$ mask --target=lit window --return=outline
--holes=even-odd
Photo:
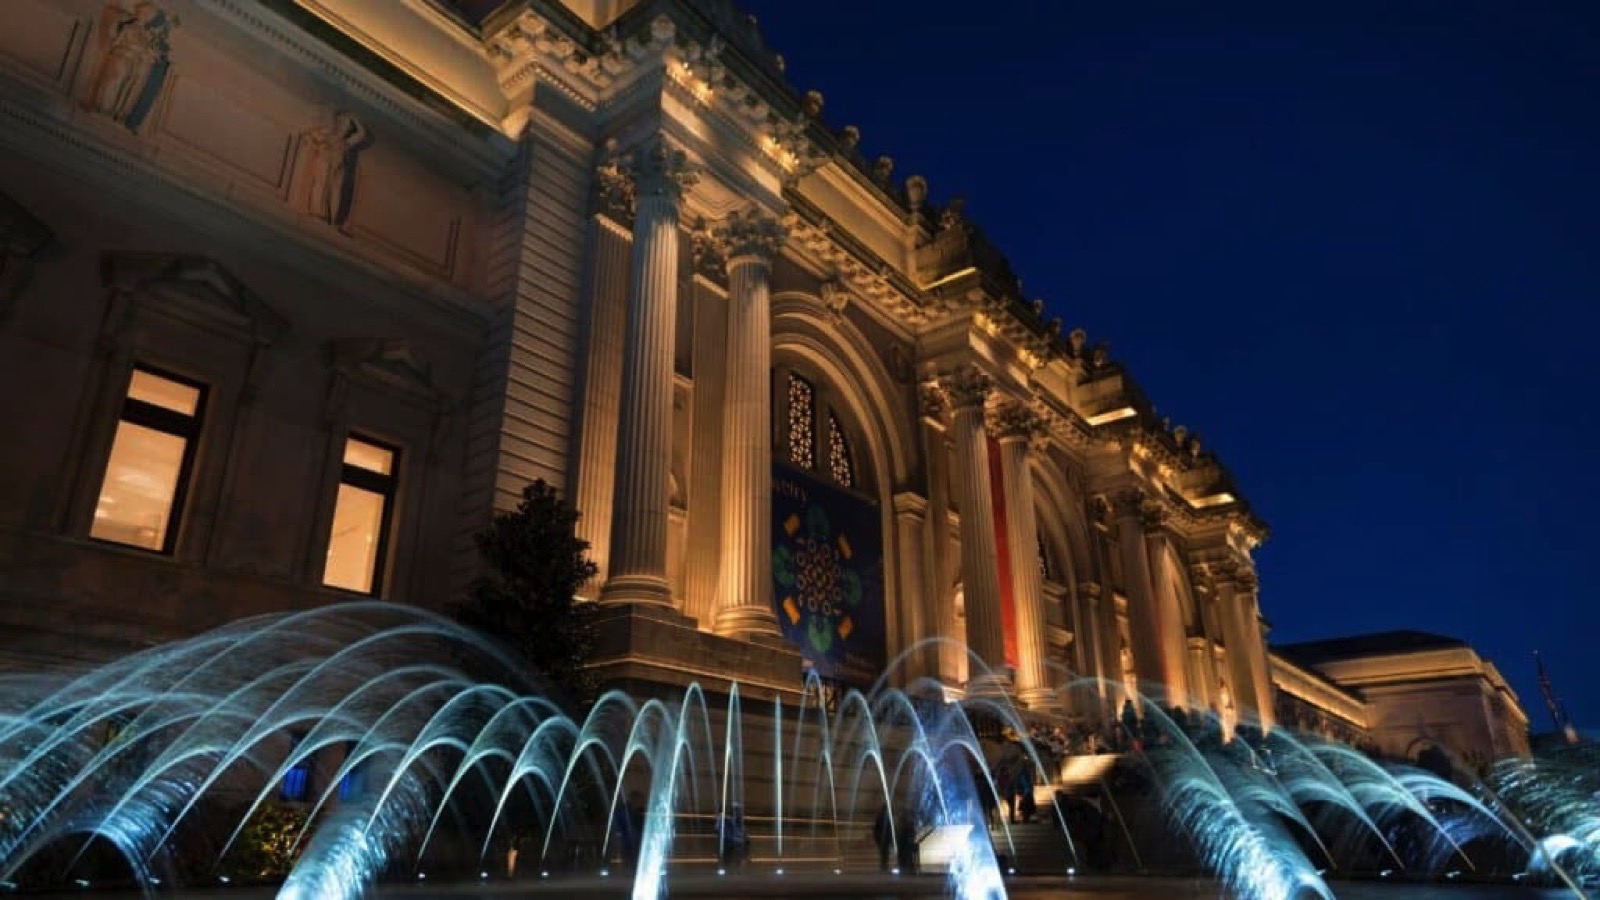
[[[365,594],[377,594],[380,587],[382,562],[388,535],[388,520],[394,494],[396,451],[368,441],[350,437],[345,444],[341,479],[337,494],[324,576],[325,585]]]
[[[829,432],[829,457],[830,473],[834,481],[843,486],[854,487],[853,465],[847,440],[837,418],[830,409],[828,416]]]
[[[90,531],[93,538],[170,554],[175,545],[177,522],[192,463],[204,397],[203,387],[135,368],[117,427]]]
[[[799,376],[791,373],[788,382],[788,441],[790,462],[807,469],[815,467],[815,428],[814,389],[810,382]]]

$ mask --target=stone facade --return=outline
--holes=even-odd
[[[1517,697],[1495,666],[1459,639],[1418,632],[1398,631],[1274,647],[1274,673],[1279,675],[1280,696],[1286,703],[1336,713],[1337,719],[1319,721],[1335,734],[1343,734],[1342,725],[1357,725],[1366,743],[1383,756],[1434,765],[1428,756],[1440,750],[1449,764],[1480,775],[1494,759],[1529,755],[1529,721]]]
[[[937,204],[922,177],[895,179],[892,159],[863,157],[859,129],[827,123],[822,95],[794,91],[755,26],[726,3],[709,0],[494,4],[317,0],[112,0],[10,0],[0,49],[0,371],[11,383],[0,408],[13,433],[0,449],[0,657],[14,667],[104,656],[248,615],[359,597],[324,585],[352,435],[396,452],[373,579],[381,598],[442,607],[460,593],[476,565],[470,536],[538,477],[574,498],[601,573],[585,594],[607,607],[602,672],[630,684],[745,681],[756,698],[799,691],[802,654],[784,638],[773,594],[773,465],[787,466],[874,510],[881,542],[884,657],[906,656],[894,679],[929,675],[959,690],[1007,692],[1041,715],[1099,716],[1117,708],[1128,685],[1159,686],[1167,702],[1271,725],[1274,688],[1251,553],[1266,536],[1223,465],[1190,430],[1162,419],[1108,347],[1050,317],[956,203]],[[166,550],[136,550],[90,537],[135,369],[203,386],[205,400]]]

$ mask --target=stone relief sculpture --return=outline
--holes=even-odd
[[[169,65],[170,35],[179,23],[177,17],[168,14],[150,2],[139,2],[127,8],[113,1],[102,11],[97,30],[101,51],[84,104],[85,108],[108,117],[134,131],[138,129],[160,89]]]
[[[351,112],[328,110],[323,113],[321,120],[305,131],[301,136],[302,172],[307,185],[304,212],[335,226],[341,226],[348,214],[357,156],[371,141],[371,133]]]

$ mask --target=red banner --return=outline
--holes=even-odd
[[[1019,665],[1018,644],[1015,622],[1011,553],[1008,537],[1006,497],[1001,457],[1001,447],[996,439],[988,438],[988,457],[997,558],[1000,592],[1000,614],[1006,664],[1014,668]]]

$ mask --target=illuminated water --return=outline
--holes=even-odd
[[[73,676],[0,677],[0,887],[130,878],[149,889],[222,885],[247,850],[295,859],[277,897],[342,900],[384,884],[383,895],[470,896],[500,893],[514,837],[520,873],[550,896],[594,892],[650,900],[672,892],[728,895],[838,893],[841,884],[962,898],[1105,896],[1233,896],[1244,898],[1332,898],[1329,876],[1438,877],[1447,883],[1499,874],[1556,884],[1600,874],[1600,809],[1595,756],[1587,751],[1504,765],[1488,785],[1465,791],[1422,772],[1382,767],[1344,746],[1302,742],[1278,730],[1265,739],[1235,739],[1215,721],[1177,724],[1148,702],[1141,709],[1154,808],[1215,881],[1061,880],[1084,865],[1069,837],[1053,867],[1057,882],[1004,880],[1000,860],[1018,857],[1003,815],[996,848],[978,821],[979,780],[993,782],[977,733],[990,729],[1028,730],[1006,700],[943,704],[938,684],[848,693],[826,710],[814,679],[797,705],[744,696],[709,697],[695,685],[668,700],[606,693],[582,721],[573,721],[490,645],[448,621],[409,607],[365,603],[248,621]],[[872,819],[881,807],[917,814],[917,831],[963,836],[940,878],[872,876]],[[760,850],[743,869],[713,862],[727,849],[713,824],[738,809],[761,824]],[[1456,884],[1437,888],[1337,882],[1337,896],[1492,897]],[[645,811],[635,859],[619,862],[610,827],[636,790]],[[279,796],[314,783],[303,799],[310,817],[268,830]],[[1041,783],[1049,777],[1041,755],[1026,747],[1025,760]]]

